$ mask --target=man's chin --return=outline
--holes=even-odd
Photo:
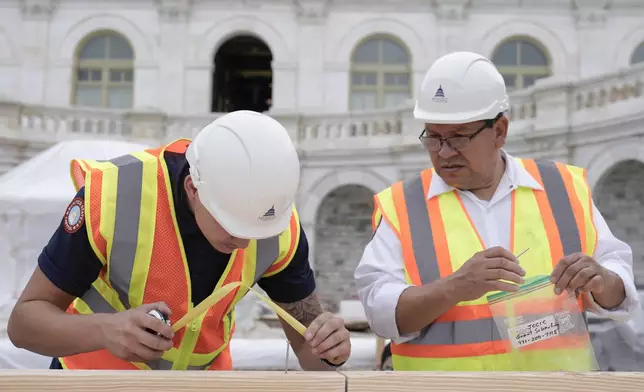
[[[234,252],[237,248],[232,246],[228,246],[224,244],[220,243],[215,243],[217,244],[213,244],[213,246],[218,252],[226,254],[230,254]]]
[[[453,187],[458,187],[463,184],[463,180],[466,169],[465,167],[460,167],[462,168],[455,169],[439,168],[436,173],[449,185]]]

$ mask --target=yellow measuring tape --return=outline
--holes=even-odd
[[[216,290],[202,302],[184,315],[179,321],[172,326],[173,331],[175,332],[187,325],[192,321],[197,318],[205,312],[212,306],[216,304],[230,293],[236,288],[241,286],[246,288],[257,296],[262,300],[279,316],[283,319],[301,335],[305,334],[307,328],[292,316],[267,297],[260,293],[256,290],[242,282],[232,282]]]

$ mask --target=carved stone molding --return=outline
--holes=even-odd
[[[579,27],[585,27],[589,28],[602,27],[605,23],[607,19],[607,9],[609,5],[609,0],[575,0],[574,3],[575,8],[574,13],[576,22]]]
[[[173,23],[187,21],[191,15],[193,3],[193,0],[156,0],[159,17],[163,22],[168,22]]]
[[[438,19],[447,22],[462,22],[466,21],[471,3],[471,0],[435,0],[435,13]]]
[[[24,19],[31,20],[49,20],[52,16],[58,5],[59,0],[21,0],[21,8]]]
[[[294,0],[295,9],[298,19],[305,21],[318,22],[325,20],[328,15],[329,9],[329,0]]]

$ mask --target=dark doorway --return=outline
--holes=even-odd
[[[260,112],[266,111],[271,107],[272,89],[272,53],[264,42],[252,36],[237,36],[227,41],[220,47],[215,56],[212,92],[212,112],[229,112],[239,110],[252,110]]]

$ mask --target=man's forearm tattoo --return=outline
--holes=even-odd
[[[322,307],[317,295],[314,293],[304,299],[293,303],[280,303],[279,305],[287,311],[291,315],[305,326],[309,326],[313,320],[323,313]]]

